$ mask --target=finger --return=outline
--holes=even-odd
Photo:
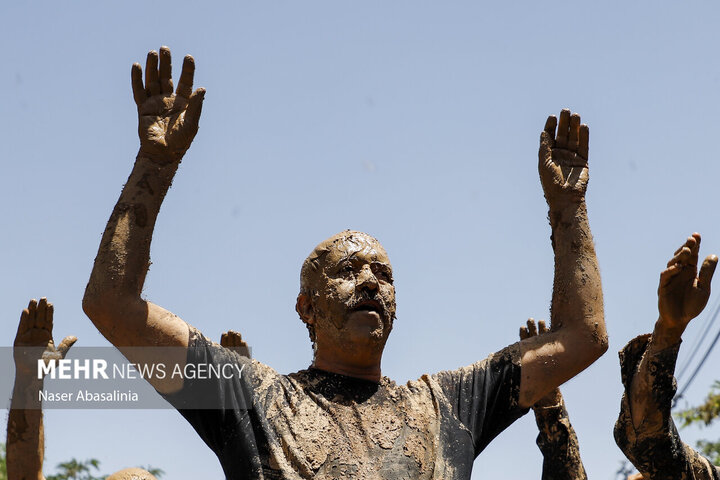
[[[195,65],[194,58],[190,55],[186,55],[183,62],[182,71],[177,88],[176,95],[189,99],[192,93],[192,89],[194,78]]]
[[[678,265],[679,264],[675,264],[662,271],[660,277],[660,286],[663,287],[667,285],[671,280],[673,278],[677,275],[682,271],[682,266]]]
[[[689,263],[692,265],[697,266],[698,262],[699,251],[700,245],[696,238],[692,236],[688,238],[688,242],[691,253],[689,260]],[[692,239],[692,242],[689,241]]]
[[[548,329],[544,320],[539,320],[538,323],[538,333],[540,334],[544,334],[548,332]]]
[[[190,96],[185,116],[186,122],[197,127],[199,123],[199,119],[201,114],[204,97],[206,92],[204,88],[199,88]]]
[[[77,337],[73,336],[66,336],[61,342],[57,349],[63,359],[65,357],[68,351],[73,345],[77,341]]]
[[[589,127],[583,123],[579,128],[579,141],[577,153],[587,161],[589,154]]]
[[[32,319],[29,315],[28,309],[24,309],[21,314],[21,317],[19,322],[15,340],[17,343],[19,337],[26,332],[32,328]]]
[[[527,322],[527,327],[529,331],[530,336],[536,336],[537,334],[537,330],[535,322],[533,318],[529,318]]]
[[[33,323],[34,324],[36,318],[37,312],[37,300],[33,299],[31,299],[29,303],[27,308],[29,317],[30,319]]]
[[[243,345],[244,341],[243,343],[241,335],[239,332],[233,331],[232,330],[228,332],[230,336],[232,345],[235,347],[239,347]]]
[[[579,141],[580,119],[580,115],[576,113],[573,113],[570,118],[569,130],[568,143],[568,149],[577,153]]]
[[[557,124],[557,119],[554,115],[550,115],[547,119],[545,124],[544,131],[548,134],[550,138],[554,140],[555,136],[555,131]]]
[[[561,112],[557,130],[556,141],[555,146],[561,148],[567,148],[569,138],[570,110],[568,109],[563,109]]]
[[[161,90],[158,71],[158,53],[153,50],[148,53],[146,62],[145,77],[145,81],[146,95],[149,96],[160,94]]]
[[[691,256],[691,251],[689,247],[683,246],[679,252],[667,263],[667,267],[669,267],[676,264],[680,264],[682,266],[687,265],[689,260]]]
[[[681,252],[683,248],[687,247],[688,248],[692,248],[696,241],[696,239],[692,236],[686,239],[685,243],[680,246],[674,253],[674,255],[676,255],[680,252]]]
[[[49,330],[52,331],[53,327],[54,308],[53,304],[48,302],[47,305],[46,323]]]
[[[39,328],[47,328],[47,299],[44,297],[42,297],[39,302],[37,306],[37,312],[35,322],[35,326]]]
[[[162,93],[172,94],[173,90],[172,76],[171,57],[170,49],[166,46],[162,46],[160,50],[159,67],[159,75],[161,90]]]
[[[698,244],[699,245],[701,241],[701,236],[698,232],[694,232],[691,236],[693,237]]]
[[[708,255],[703,262],[699,273],[697,287],[704,291],[710,292],[711,281],[717,265],[718,261],[718,257],[715,255]]]
[[[520,327],[519,332],[520,339],[522,340],[526,339],[530,337],[529,331],[528,331],[527,327]]]
[[[133,95],[135,102],[138,107],[147,99],[147,95],[144,88],[142,80],[142,68],[139,63],[134,63],[131,70],[131,80]]]

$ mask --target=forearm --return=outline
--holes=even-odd
[[[84,306],[87,313],[106,336],[112,337],[112,331],[104,320],[107,312],[120,314],[122,310],[142,307],[141,293],[150,262],[150,247],[153,230],[161,204],[170,186],[178,165],[177,162],[163,165],[139,156],[107,224],[84,297]]]
[[[555,261],[554,283],[551,310],[551,331],[556,332],[567,332],[572,336],[567,343],[583,347],[576,350],[586,352],[587,358],[579,358],[577,363],[590,364],[607,349],[607,334],[604,320],[602,291],[600,273],[588,220],[586,204],[584,200],[577,202],[570,202],[561,208],[550,208],[549,218],[552,229],[552,243]]]
[[[558,390],[558,395],[554,398],[558,401],[552,406],[548,400],[544,406],[537,405],[533,407],[539,432],[536,442],[543,455],[543,465],[542,480],[557,480],[561,479],[574,480],[586,479],[587,477],[580,455],[577,437],[569,419],[562,397]]]
[[[39,395],[43,385],[43,381],[21,375],[16,376],[13,392],[12,402],[8,417],[6,446],[7,450],[7,471],[9,479],[43,479],[42,470],[44,455],[44,433],[43,428],[42,405]]]
[[[643,335],[631,341],[620,353],[622,379],[625,390],[621,404],[621,410],[614,432],[616,443],[631,462],[648,478],[653,478],[661,472],[661,478],[695,478],[687,475],[694,467],[694,452],[682,443],[671,415],[672,399],[675,393],[673,374],[679,348],[679,344],[661,351],[650,351],[650,335]]]
[[[657,431],[663,434],[674,430],[673,421],[670,413],[672,400],[675,393],[675,387],[673,383],[674,369],[681,341],[679,337],[673,342],[657,323],[655,329],[647,344],[647,347],[638,364],[629,383],[627,390],[630,413],[634,428],[646,434]]]

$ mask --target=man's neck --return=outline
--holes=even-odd
[[[374,362],[369,365],[359,365],[355,363],[344,362],[335,358],[329,359],[317,351],[311,367],[332,373],[361,379],[379,383],[382,376],[381,374],[380,361]]]

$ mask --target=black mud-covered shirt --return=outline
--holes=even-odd
[[[243,373],[234,377],[202,380],[185,379],[181,391],[165,397],[191,424],[217,456],[228,479],[435,479],[440,480],[469,479],[474,459],[492,439],[528,410],[518,407],[520,375],[519,348],[517,343],[477,363],[457,370],[442,372],[399,385],[385,377],[378,383],[311,369],[283,376],[262,363],[242,357],[214,343],[192,328],[187,361],[189,365],[236,363]],[[187,408],[195,405],[199,397],[207,405],[220,407],[211,409]]]

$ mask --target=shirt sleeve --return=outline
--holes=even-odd
[[[261,467],[257,464],[257,446],[251,418],[253,401],[251,376],[254,362],[212,342],[191,326],[186,368],[189,375],[185,375],[182,389],[178,392],[163,396],[167,401],[177,409],[221,460],[232,455],[236,471],[256,471]],[[210,371],[211,366],[220,375],[201,373]]]
[[[672,400],[676,391],[676,383],[673,375],[680,343],[652,355],[646,352],[651,335],[643,335],[632,340],[620,353],[622,380],[625,390],[621,403],[621,411],[614,430],[616,443],[631,462],[646,478],[676,480],[719,480],[718,471],[709,461],[687,445],[682,442],[671,415]],[[642,393],[642,398],[651,404],[647,408],[660,412],[659,421],[644,420],[636,430],[630,412],[629,390],[643,355],[647,355],[649,380],[645,384],[651,391]]]
[[[580,456],[578,440],[574,430],[570,422],[564,402],[561,397],[559,404],[552,406],[537,406],[533,408],[539,432],[536,442],[543,455],[543,463],[542,480],[587,480],[587,476]]]
[[[440,372],[432,376],[438,383],[458,419],[471,432],[476,456],[500,433],[517,419],[529,411],[519,407],[520,361],[519,344],[516,343],[490,356],[484,360],[457,370]]]

